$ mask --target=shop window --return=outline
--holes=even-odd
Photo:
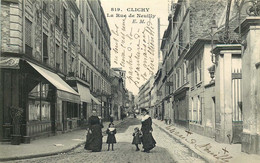
[[[39,102],[34,102],[36,103],[29,101],[29,120],[31,121],[40,120],[40,106]]]
[[[44,121],[49,120],[50,120],[50,104],[48,103],[44,103],[46,104],[42,104],[41,113],[41,120],[46,120]]]

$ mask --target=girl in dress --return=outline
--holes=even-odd
[[[141,144],[141,140],[142,134],[137,126],[135,129],[134,127],[133,139],[132,144],[135,144],[136,148],[136,151],[139,151],[140,150],[138,146],[138,144]]]
[[[116,143],[115,133],[116,135],[116,129],[113,123],[110,123],[106,132],[108,134],[107,138],[107,142],[106,142],[108,145],[108,152],[110,149],[110,144],[112,144],[112,151],[114,151],[113,144]]]

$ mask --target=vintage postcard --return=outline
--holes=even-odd
[[[259,124],[260,108],[260,52],[260,2],[256,0],[1,0],[1,12],[0,97],[0,162],[110,162],[114,163],[149,162],[153,163],[162,162],[168,163],[177,162],[211,162],[231,163],[260,162]]]

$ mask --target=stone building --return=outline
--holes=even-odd
[[[151,104],[151,91],[154,81],[154,76],[151,76],[150,79],[139,88],[138,98],[138,102],[137,104],[139,109],[144,108],[148,110],[152,108],[150,108]]]
[[[2,116],[0,118],[0,137],[1,141],[9,141],[14,133],[13,128],[13,122],[10,113],[12,108],[22,108],[23,112],[21,130],[20,136],[24,142],[28,142],[33,138],[55,134],[59,132],[65,132],[80,127],[84,121],[88,118],[92,109],[96,109],[102,118],[109,118],[111,103],[111,85],[109,80],[110,70],[110,31],[100,1],[42,1],[24,0],[12,1],[4,0],[1,4],[1,16],[3,21],[1,23],[1,60],[0,65],[1,74],[0,111]]]
[[[67,79],[72,86],[78,91],[81,97],[81,108],[83,111],[83,118],[85,122],[90,115],[92,109],[95,109],[102,118],[108,119],[109,115],[111,88],[111,84],[109,80],[110,70],[110,37],[111,33],[105,17],[103,9],[101,5],[100,1],[87,0],[89,1],[78,0],[76,3],[78,7],[80,12],[78,20],[78,28],[77,32],[79,49],[78,52],[78,70],[76,73],[72,73],[68,75]]]
[[[78,127],[80,120],[80,98],[78,93],[65,82],[66,76],[71,72],[77,72],[77,62],[78,58],[77,53],[78,49],[77,45],[78,41],[77,33],[78,23],[77,23],[79,11],[74,1],[35,1],[27,0],[14,2],[6,1],[2,1],[1,6],[1,17],[3,18],[1,22],[1,84],[1,104],[0,109],[3,114],[0,119],[1,140],[6,141],[10,140],[12,134],[16,134],[12,131],[13,123],[9,113],[11,108],[17,108],[19,107],[23,109],[22,119],[21,134],[23,141],[28,141],[32,138],[44,135],[50,135],[59,132],[64,132]]]
[[[244,20],[241,24],[242,25],[235,30],[239,33],[239,29],[241,29],[242,43],[243,48],[242,55],[242,72],[243,76],[242,87],[242,97],[243,101],[242,105],[243,111],[243,121],[242,142],[242,151],[248,153],[256,154],[260,154],[259,124],[260,124],[259,119],[260,101],[259,103],[260,95],[260,85],[259,87],[260,79],[260,56],[259,51],[260,39],[259,41],[260,32],[259,28],[260,24],[260,17],[259,13],[255,13],[256,17],[249,17]]]
[[[196,39],[202,37],[206,34],[210,33],[210,27],[212,19],[215,15],[220,15],[221,9],[225,7],[225,2],[223,1],[204,0],[200,1],[187,1],[179,0],[178,2],[172,4],[172,14],[168,16],[169,23],[168,27],[164,34],[162,43],[161,44],[161,49],[163,53],[162,78],[163,88],[162,105],[165,111],[164,118],[174,120],[175,123],[183,126],[188,127],[190,118],[189,117],[189,93],[190,93],[189,89],[193,87],[193,84],[198,85],[201,81],[201,76],[197,75],[195,79],[199,79],[192,82],[188,80],[188,68],[190,64],[185,57],[188,51],[193,45],[195,43]],[[201,113],[197,112],[198,117]]]
[[[116,75],[115,76],[111,76],[111,94],[112,101],[111,102],[111,114],[110,116],[114,117],[114,120],[118,120],[122,119],[122,113],[123,113],[125,108],[126,94],[127,93],[123,83],[123,79],[120,76]]]

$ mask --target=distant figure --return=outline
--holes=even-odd
[[[110,116],[110,123],[113,123],[114,119],[114,117],[112,113]]]
[[[86,143],[84,148],[87,150],[91,150],[93,152],[100,152],[102,148],[102,130],[103,126],[99,118],[98,118],[96,110],[94,110],[92,111],[92,115],[89,119],[88,126],[87,132],[88,131]]]
[[[141,140],[142,134],[137,126],[135,129],[134,127],[134,130],[132,144],[135,144],[136,148],[136,151],[139,151],[140,150],[138,146],[138,144],[141,144]]]
[[[136,114],[134,112],[134,118],[136,118]]]
[[[107,130],[106,131],[107,135],[108,134],[107,138],[107,142],[106,142],[108,145],[108,152],[110,149],[110,144],[112,144],[112,151],[114,151],[114,147],[113,144],[116,143],[116,137],[115,139],[116,129],[113,123],[110,123]]]
[[[122,121],[125,119],[126,115],[127,114],[123,113],[121,115]]]
[[[145,152],[149,153],[151,149],[153,149],[155,146],[156,142],[153,137],[152,134],[153,129],[152,128],[152,120],[148,113],[149,113],[148,110],[144,109],[143,108],[141,112],[143,116],[142,119],[141,123],[142,123],[141,131],[143,135],[142,137],[142,141],[143,147],[144,148],[143,152]]]

